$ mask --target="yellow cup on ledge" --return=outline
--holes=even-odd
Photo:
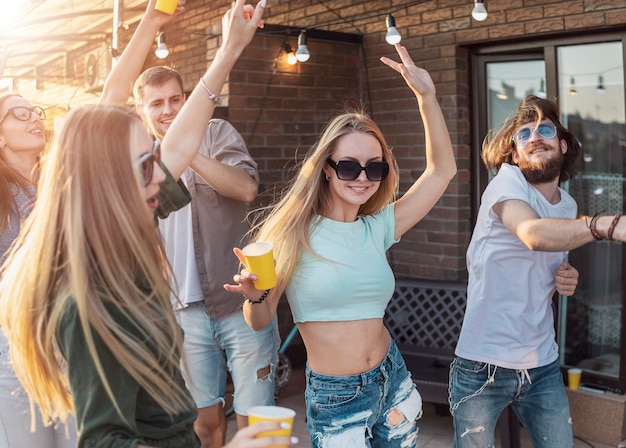
[[[255,288],[259,290],[267,290],[273,288],[277,282],[273,252],[273,245],[271,242],[259,241],[245,246],[242,250],[248,270],[257,276],[257,280],[254,283]]]
[[[572,368],[568,369],[568,386],[571,390],[575,390],[579,389],[581,378],[582,373],[581,369],[577,368]]]
[[[256,423],[269,421],[276,422],[283,422],[289,424],[289,428],[263,432],[256,436],[259,438],[272,435],[290,437],[294,418],[296,414],[294,410],[285,407],[275,406],[255,406],[248,409],[248,422],[250,426]],[[273,445],[269,448],[288,448],[288,445]]]

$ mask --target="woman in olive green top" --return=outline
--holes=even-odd
[[[70,412],[75,414],[79,433],[78,447],[134,447],[193,448],[201,446],[192,426],[198,412],[181,376],[180,357],[183,335],[175,320],[170,303],[170,290],[164,254],[152,217],[158,206],[159,185],[166,177],[159,164],[159,152],[137,116],[119,106],[92,106],[71,111],[43,162],[38,198],[5,264],[1,283],[0,322],[11,344],[11,356],[17,375],[33,402],[39,404],[44,423],[50,423],[57,417],[64,421]],[[236,448],[290,444],[289,437],[270,437],[254,440],[260,432],[280,428],[278,423],[262,423],[241,430],[227,447]]]
[[[170,288],[159,237],[153,222],[153,215],[158,205],[159,184],[166,178],[158,163],[159,153],[138,117],[124,108],[113,106],[92,106],[71,111],[42,164],[37,200],[5,264],[2,282],[2,326],[8,333],[15,372],[33,401],[39,404],[44,422],[58,417],[64,421],[69,412],[76,415],[80,446],[134,447],[143,445],[162,447],[199,447],[193,428],[196,409],[180,374],[181,333],[176,324],[169,301]],[[66,362],[59,362],[57,346]]]

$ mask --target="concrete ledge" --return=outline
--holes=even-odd
[[[573,424],[574,435],[589,440],[617,447],[626,437],[626,396],[608,392],[598,393],[581,390],[567,390]]]

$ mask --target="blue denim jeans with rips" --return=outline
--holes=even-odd
[[[337,376],[325,375],[314,372],[306,365],[306,389],[307,423],[313,448],[371,448],[404,448],[417,447],[417,420],[422,416],[422,401],[396,345],[392,340],[387,355],[379,365],[369,371],[357,375]]]
[[[574,446],[572,426],[568,400],[558,360],[544,366],[532,369],[514,370],[456,357],[451,364],[450,373],[450,409],[453,416],[455,434],[453,448],[483,448],[494,447],[494,430],[498,419],[503,410],[510,404],[529,435],[534,448],[570,448]]]

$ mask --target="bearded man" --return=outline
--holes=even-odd
[[[626,220],[620,223],[620,215],[577,218],[576,201],[558,185],[573,176],[573,167],[581,149],[578,140],[560,123],[557,102],[531,95],[524,99],[517,111],[496,134],[485,140],[482,157],[487,167],[497,173],[484,191],[475,227],[467,253],[468,281],[468,302],[450,376],[450,409],[454,419],[454,448],[494,446],[494,431],[499,415],[510,404],[529,434],[535,448],[570,448],[574,446],[569,406],[559,363],[552,304],[554,292],[572,296],[578,283],[578,272],[565,261],[568,251],[595,240],[607,238],[624,241]]]

